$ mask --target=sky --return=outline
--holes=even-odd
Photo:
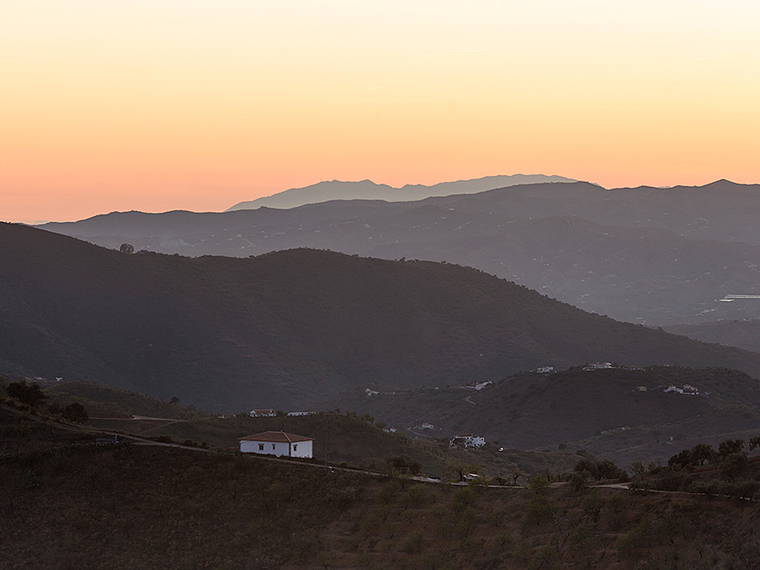
[[[223,210],[237,202],[324,180],[372,180],[386,184],[429,183],[499,174],[528,173],[557,174],[610,186],[700,184],[721,178],[760,183],[760,33],[760,4],[754,0],[235,0],[0,0],[0,219],[10,221],[72,220],[117,210]]]

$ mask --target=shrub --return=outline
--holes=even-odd
[[[38,384],[34,383],[29,384],[25,382],[15,382],[8,384],[6,391],[9,396],[33,408],[37,406],[47,399],[47,397],[43,392]]]
[[[525,526],[539,526],[547,523],[553,520],[556,509],[544,496],[537,495],[532,497],[527,509],[524,522]]]
[[[745,470],[749,462],[749,461],[745,453],[733,453],[724,457],[720,465],[720,471],[722,475],[730,479],[734,479]]]
[[[572,490],[577,493],[582,491],[587,488],[587,482],[585,477],[580,473],[575,473],[570,476],[569,485]]]
[[[577,473],[582,473],[586,472],[591,477],[597,480],[606,479],[623,479],[627,478],[627,473],[611,461],[607,460],[596,461],[589,459],[583,459],[576,464],[574,471]]]
[[[76,423],[86,423],[89,419],[88,413],[82,404],[74,402],[63,408],[62,415],[66,420]]]
[[[536,474],[531,477],[529,481],[529,488],[535,492],[540,493],[547,489],[549,485],[548,480],[544,477],[540,475]]]

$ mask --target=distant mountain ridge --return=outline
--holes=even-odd
[[[60,235],[20,225],[0,224],[0,372],[19,375],[95,380],[166,399],[175,396],[188,403],[215,410],[309,406],[355,387],[369,384],[401,389],[463,383],[480,378],[496,378],[546,364],[564,367],[596,359],[630,364],[673,364],[735,368],[760,377],[760,355],[736,349],[704,344],[687,338],[594,315],[483,272],[453,264],[413,261],[389,261],[300,248],[246,259],[215,257],[189,258],[157,254],[123,254]]]
[[[288,248],[309,247],[389,259],[406,258],[453,262],[485,270],[587,310],[629,321],[662,325],[723,319],[760,318],[760,303],[717,303],[718,298],[730,293],[760,294],[760,186],[719,181],[700,187],[606,189],[586,182],[534,184],[406,202],[342,200],[287,209],[262,208],[224,213],[169,212],[164,214],[116,213],[69,224],[49,224],[42,227],[112,248],[129,241],[139,249],[195,256],[209,254],[244,257]]]
[[[399,187],[376,183],[370,180],[354,181],[342,181],[338,180],[324,181],[305,187],[288,189],[272,195],[238,203],[226,211],[231,211],[263,207],[278,208],[289,208],[335,200],[351,200],[356,199],[394,201],[415,201],[434,196],[442,196],[454,194],[470,194],[492,189],[524,184],[576,182],[561,176],[536,174],[532,175],[516,174],[490,176],[473,179],[439,183],[431,185],[409,184]]]

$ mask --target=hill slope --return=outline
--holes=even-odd
[[[548,489],[539,494],[529,490],[463,488],[372,478],[360,474],[173,448],[140,446],[122,447],[89,445],[61,449],[56,453],[23,453],[0,462],[0,507],[3,513],[3,539],[0,543],[0,559],[11,568],[145,568],[194,569],[199,567],[236,569],[265,568],[540,568],[589,567],[698,569],[754,567],[759,555],[758,509],[751,503],[696,496],[632,495],[614,489]],[[1,428],[27,432],[27,441],[37,436],[0,411]]]
[[[313,247],[383,258],[413,258],[452,262],[475,267],[530,287],[584,309],[628,321],[656,324],[699,322],[707,320],[760,317],[760,302],[717,303],[718,298],[731,293],[760,293],[760,234],[754,221],[760,214],[760,187],[738,185],[725,181],[695,188],[606,190],[588,183],[531,184],[473,194],[431,198],[415,202],[338,201],[286,210],[261,209],[220,214],[169,213],[163,214],[124,213],[101,216],[73,224],[52,224],[44,227],[113,248],[128,241],[143,249],[188,255],[206,254],[244,256],[293,247]]]
[[[406,185],[402,187],[395,187],[366,180],[353,182],[343,181],[325,181],[305,187],[288,189],[273,195],[239,203],[231,207],[228,211],[265,207],[276,208],[291,208],[303,205],[335,200],[347,200],[360,199],[365,200],[410,201],[418,200],[433,196],[442,196],[454,194],[468,194],[520,184],[570,182],[574,180],[558,176],[516,174],[492,176],[475,179],[440,183],[432,185]]]
[[[760,352],[760,319],[747,319],[745,320],[728,320],[709,322],[690,325],[673,325],[666,328],[669,332],[690,337],[701,341],[736,347],[751,351]],[[756,301],[749,301],[756,304]]]
[[[563,443],[573,448],[583,448],[626,465],[634,461],[667,460],[674,452],[675,446],[686,447],[702,442],[715,443],[743,430],[760,433],[760,381],[735,371],[720,369],[697,370],[674,367],[651,367],[644,370],[615,369],[588,371],[575,368],[551,375],[523,374],[510,377],[478,391],[455,387],[370,395],[358,390],[326,405],[339,404],[373,416],[400,428],[430,424],[435,428],[421,431],[429,436],[450,437],[458,433],[477,433],[506,447],[539,448]],[[674,386],[682,389],[684,384],[695,386],[698,394],[683,393],[667,388]]]
[[[125,255],[55,234],[23,226],[0,224],[0,234],[0,367],[11,373],[71,379],[93,379],[167,399],[174,396],[207,409],[233,409],[276,406],[300,408],[329,398],[353,386],[373,385],[401,388],[465,383],[473,379],[492,378],[546,364],[565,366],[593,360],[731,367],[760,375],[760,355],[704,343],[594,315],[473,269],[428,262],[396,262],[359,258],[325,251],[293,250],[247,259],[205,257],[191,258],[153,254]]]

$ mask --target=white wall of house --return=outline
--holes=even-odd
[[[299,442],[295,442],[291,444],[291,457],[300,457],[309,458],[313,457],[313,441],[301,441]]]
[[[253,453],[278,456],[305,457],[309,458],[313,457],[312,452],[312,441],[303,441],[291,443],[283,442],[271,442],[247,440],[240,440],[240,452],[245,453]]]

